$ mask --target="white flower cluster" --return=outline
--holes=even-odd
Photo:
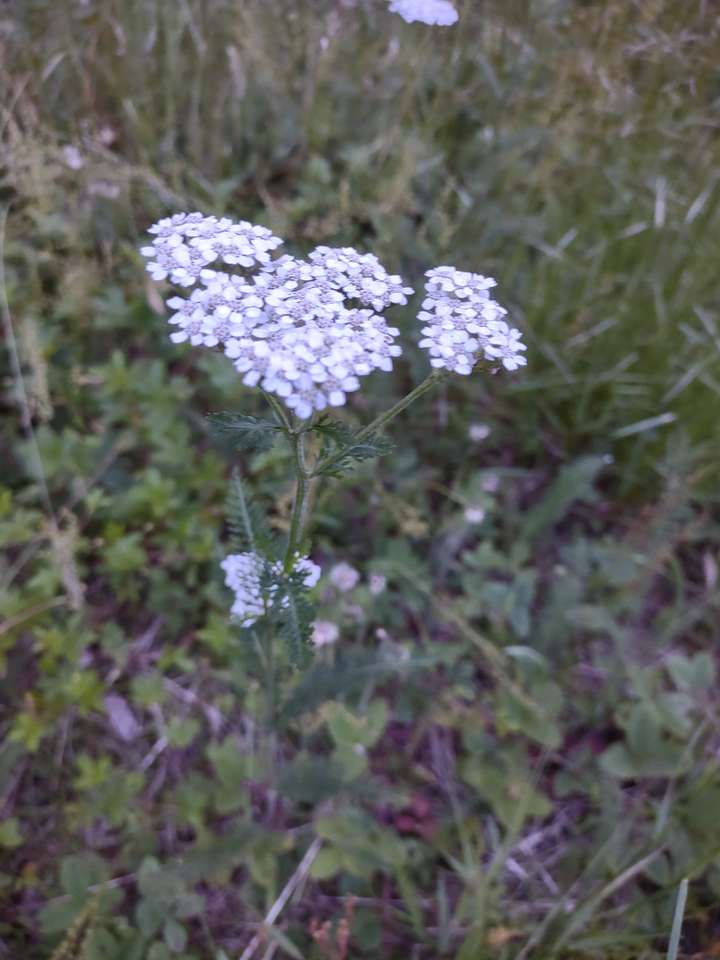
[[[454,24],[458,19],[458,14],[453,4],[446,0],[392,0],[389,7],[390,12],[398,13],[408,22],[418,21],[430,25],[441,25],[445,26]]]
[[[271,603],[276,590],[274,586],[263,596],[262,579],[266,563],[257,553],[249,553],[231,554],[220,564],[225,573],[225,584],[235,593],[235,599],[231,608],[231,615],[242,627],[251,627],[265,612],[266,604]],[[307,588],[312,588],[317,584],[321,573],[320,567],[307,558],[297,557],[294,566],[294,570],[304,574],[304,583]],[[278,561],[270,565],[272,572],[281,573],[282,563]],[[282,604],[287,605],[287,597]]]
[[[169,277],[172,282],[181,286],[191,286],[196,282],[207,265],[218,260],[230,265],[249,267],[266,264],[270,261],[270,251],[282,244],[282,240],[274,235],[266,228],[243,221],[236,223],[227,218],[220,219],[199,213],[181,214],[160,220],[148,231],[156,236],[151,245],[141,248],[141,253],[149,259],[148,269],[154,280],[163,280]]]
[[[150,228],[154,243],[142,248],[152,277],[195,289],[188,295],[170,297],[172,342],[221,348],[232,361],[247,386],[259,386],[281,398],[302,420],[325,408],[344,405],[348,394],[359,389],[360,379],[375,370],[389,371],[402,350],[395,342],[400,330],[388,324],[381,312],[391,306],[405,304],[413,289],[404,285],[401,276],[388,274],[376,257],[350,248],[318,247],[304,260],[285,255],[273,260],[270,253],[283,242],[265,227],[191,212],[163,219]],[[507,312],[488,295],[495,280],[449,267],[439,267],[427,273],[426,295],[419,318],[424,324],[420,345],[429,351],[432,365],[468,375],[481,354],[511,371],[526,364],[520,334],[502,319]],[[217,260],[239,272],[209,268]]]
[[[174,295],[167,303],[174,312],[169,322],[178,328],[171,336],[172,341],[212,347],[220,345],[250,387],[257,385],[278,396],[301,418],[308,418],[314,411],[345,404],[347,394],[360,388],[359,379],[377,369],[389,372],[401,349],[394,341],[400,332],[378,312],[391,305],[405,304],[411,291],[398,276],[388,274],[373,254],[361,254],[351,248],[316,247],[306,262],[286,255],[272,261],[268,252],[282,242],[267,230],[244,222],[237,224],[198,214],[182,214],[159,222],[151,231],[158,236],[153,245],[141,251],[151,259],[148,267],[154,279],[166,279],[183,286],[198,285],[187,298]],[[216,259],[247,269],[244,275],[208,269],[208,264]]]
[[[418,317],[424,323],[420,345],[429,351],[432,367],[446,369],[464,375],[470,374],[480,355],[493,362],[499,361],[507,370],[514,370],[528,362],[522,352],[526,350],[519,331],[509,326],[503,319],[507,311],[491,298],[488,291],[497,283],[491,278],[442,266],[427,272],[426,297]]]

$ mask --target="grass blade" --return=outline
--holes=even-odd
[[[688,878],[683,878],[679,887],[676,902],[670,939],[667,954],[667,960],[677,960],[685,910],[688,888]]]

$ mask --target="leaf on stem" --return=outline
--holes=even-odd
[[[355,463],[385,455],[394,448],[385,436],[375,433],[361,437],[341,421],[325,416],[314,425],[313,430],[324,438],[324,446],[315,472],[317,476],[324,475],[339,477],[351,470]],[[327,465],[323,467],[324,460],[331,460]]]
[[[206,415],[213,437],[223,446],[228,447],[231,451],[264,452],[272,447],[280,431],[278,424],[270,420],[232,413],[223,411]]]
[[[304,582],[305,574],[301,571],[295,571],[289,574],[269,572],[272,578],[273,596],[272,616],[278,627],[280,636],[286,644],[290,661],[293,667],[300,668],[307,665],[309,661],[310,643],[315,613],[315,609],[309,598],[309,591]]]
[[[265,557],[274,558],[278,555],[277,538],[269,526],[264,514],[253,502],[247,493],[238,470],[234,469],[231,476],[230,487],[226,506],[227,520],[231,545],[236,552],[253,552]]]

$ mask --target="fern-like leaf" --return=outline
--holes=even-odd
[[[281,573],[275,574],[271,573],[273,593],[272,617],[278,627],[279,634],[286,645],[291,665],[298,669],[308,664],[310,657],[310,641],[315,613],[315,609],[309,598],[309,591],[305,585],[303,572],[294,572],[288,575]]]
[[[392,444],[382,434],[374,434],[358,439],[357,434],[341,421],[326,415],[314,425],[313,429],[323,437],[325,442],[317,470],[317,475],[327,475],[339,477],[351,470],[355,463],[385,455],[393,449]],[[325,467],[322,462],[327,459],[330,461]]]
[[[275,422],[250,416],[235,414],[224,411],[207,415],[212,434],[219,443],[233,451],[262,452],[269,450],[273,445],[279,434],[280,428]]]
[[[252,552],[266,558],[275,558],[278,553],[277,538],[269,526],[265,516],[249,496],[242,481],[239,471],[235,469],[232,473],[226,508],[231,547],[237,552]]]

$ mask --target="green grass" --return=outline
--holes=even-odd
[[[0,514],[0,955],[47,958],[65,937],[82,960],[240,959],[268,914],[273,922],[255,955],[336,960],[414,956],[422,960],[679,959],[717,947],[720,878],[717,659],[720,339],[717,331],[718,140],[716,127],[718,30],[711,3],[465,2],[457,28],[429,30],[385,13],[381,0],[85,0],[9,0],[0,13],[0,189],[5,339]],[[302,252],[319,243],[357,244],[415,283],[439,262],[488,273],[529,344],[529,368],[516,376],[456,378],[390,427],[395,452],[319,490],[313,556],[325,569],[347,560],[364,574],[352,595],[321,591],[319,616],[341,625],[341,641],[300,676],[276,664],[281,681],[269,713],[256,650],[230,624],[218,566],[227,538],[223,511],[234,457],[213,442],[205,412],[263,410],[259,397],[241,387],[226,360],[169,344],[160,295],[146,279],[137,247],[153,219],[189,207],[265,222]],[[409,308],[395,313],[409,347],[393,376],[376,376],[348,410],[347,419],[364,423],[426,375]],[[279,447],[238,458],[246,484],[279,531],[287,528],[290,499],[287,454]],[[374,599],[366,586],[370,572],[386,574],[389,590]],[[463,507],[478,504],[488,511],[482,526],[468,526]],[[492,429],[484,443],[470,442],[467,427],[481,421]]]

